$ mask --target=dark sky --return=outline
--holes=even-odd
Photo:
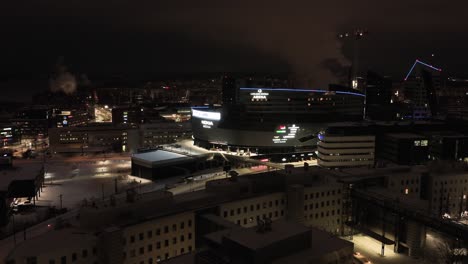
[[[352,42],[339,42],[336,37],[337,33],[359,27],[367,28],[370,34],[360,44],[361,69],[371,68],[400,80],[416,58],[428,61],[457,74],[464,74],[468,69],[467,57],[468,35],[467,1],[400,0],[324,1],[293,1],[275,0],[265,1],[181,0],[159,1],[133,0],[129,1],[109,0],[15,0],[2,2],[0,9],[0,43],[1,53],[0,70],[5,74],[17,73],[48,74],[58,56],[63,55],[73,71],[88,73],[101,73],[124,72],[128,73],[248,71],[253,72],[280,72],[289,71],[312,77],[318,86],[333,81],[334,77],[327,68],[333,68],[338,71],[343,66],[349,65],[352,57]]]

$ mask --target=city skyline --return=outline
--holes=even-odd
[[[468,21],[463,20],[468,4],[458,0],[448,4],[431,0],[333,1],[195,1],[45,0],[5,3],[0,10],[1,61],[0,70],[0,263],[11,264],[309,264],[468,263],[468,62],[463,55],[468,42]]]

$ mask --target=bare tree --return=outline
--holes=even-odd
[[[462,256],[458,256],[452,247],[448,242],[441,240],[443,241],[434,241],[429,245],[426,246],[424,252],[424,263],[439,264],[449,264],[460,263]]]

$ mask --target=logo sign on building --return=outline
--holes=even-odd
[[[202,121],[201,119],[201,123],[204,129],[205,128],[212,128],[213,124],[214,126],[213,121],[203,120]]]
[[[262,89],[258,89],[257,92],[254,92],[250,93],[252,102],[253,101],[267,101],[268,99],[269,93],[265,92],[264,93]]]
[[[218,121],[221,120],[221,113],[217,112],[213,112],[203,111],[192,109],[192,117],[195,117],[206,120]]]
[[[275,132],[276,135],[272,138],[273,143],[278,144],[282,144],[286,143],[290,139],[294,139],[296,136],[297,132],[300,127],[293,124],[291,125],[282,125],[278,126]]]

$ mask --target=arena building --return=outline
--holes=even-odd
[[[363,119],[364,101],[365,95],[350,91],[337,91],[302,89],[276,88],[239,88],[232,99],[220,108],[208,107],[193,107],[192,112],[192,125],[194,141],[196,145],[209,149],[213,148],[242,153],[283,153],[312,150],[316,147],[318,133],[327,127],[327,123],[346,121],[359,121]]]

